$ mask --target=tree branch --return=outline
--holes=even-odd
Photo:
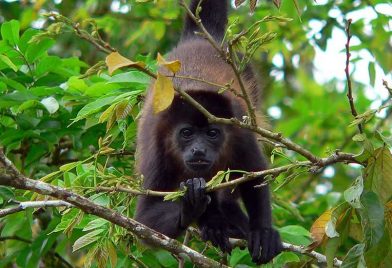
[[[350,75],[349,67],[351,54],[350,51],[350,43],[351,37],[350,28],[352,21],[352,19],[348,19],[345,30],[347,35],[347,41],[345,45],[346,53],[346,63],[345,72],[347,83],[348,93],[347,91],[347,96],[350,106],[351,112],[355,119],[358,115],[358,114],[355,107],[352,94],[352,85]],[[358,124],[358,128],[360,133],[363,133],[363,128],[362,124]]]
[[[132,219],[126,217],[114,210],[96,204],[84,197],[59,187],[48,184],[43,182],[30,179],[21,174],[12,163],[4,154],[0,148],[0,185],[9,186],[19,189],[32,191],[41,194],[51,196],[69,203],[80,209],[86,213],[95,215],[99,217],[107,220],[116,225],[123,227],[148,243],[165,249],[177,256],[184,255],[188,256],[192,262],[202,267],[226,267],[215,261],[204,256],[192,249],[183,245],[179,242],[164,235]]]
[[[289,251],[297,253],[311,257],[317,260],[318,263],[322,263],[326,264],[327,260],[326,256],[315,251],[306,251],[306,247],[302,246],[295,245],[283,242],[283,247],[285,251]],[[247,241],[242,239],[230,238],[229,240],[231,244],[233,247],[246,248],[248,243]],[[200,237],[200,232],[196,228],[190,227],[187,229],[194,235],[198,237]],[[333,263],[335,267],[340,267],[342,263],[339,259],[335,258]]]
[[[389,86],[387,81],[385,80],[383,80],[383,84],[386,89],[387,89],[389,93],[391,98],[392,98],[392,88]]]
[[[69,203],[61,200],[48,200],[46,201],[34,201],[22,202],[17,205],[17,206],[0,210],[0,218],[4,217],[4,216],[22,211],[28,208],[35,208],[56,207],[61,207],[66,206],[64,207],[69,207],[73,206]]]
[[[32,241],[15,235],[12,236],[1,236],[0,238],[0,242],[2,241],[11,240],[15,240],[20,241],[26,243],[31,243]]]
[[[312,172],[316,172],[317,170],[330,165],[341,162],[354,163],[359,163],[355,159],[353,154],[337,152],[332,155],[328,157],[320,159],[316,164],[309,161],[302,161],[287,165],[279,167],[264,170],[256,172],[246,172],[245,175],[233,180],[227,182],[223,182],[212,188],[208,188],[206,192],[210,192],[226,188],[232,188],[237,186],[242,183],[261,177],[269,175],[273,175],[275,177],[282,173],[292,169],[301,167],[305,167],[309,168]],[[130,189],[132,188],[121,186],[107,187],[99,186],[94,189],[98,192],[121,192],[128,193],[133,195],[137,195],[158,196],[163,197],[174,192],[168,192],[148,190],[149,189],[142,190]]]

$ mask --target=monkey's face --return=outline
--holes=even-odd
[[[213,124],[208,124],[203,126],[199,126],[185,123],[177,126],[175,132],[176,142],[179,146],[181,156],[185,168],[195,174],[202,175],[209,173],[220,157],[221,150],[223,149],[225,138],[224,128],[221,126]]]

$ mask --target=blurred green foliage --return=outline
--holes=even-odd
[[[289,183],[274,192],[274,213],[275,223],[285,242],[306,246],[312,243],[309,231],[312,225],[325,211],[339,207],[328,217],[333,226],[322,225],[318,227],[336,229],[340,237],[325,237],[318,250],[330,258],[345,258],[344,267],[392,267],[391,239],[392,233],[392,176],[390,100],[387,89],[380,86],[382,73],[392,85],[390,73],[392,66],[390,25],[391,9],[389,1],[308,1],[299,2],[301,14],[297,14],[294,1],[284,1],[279,10],[269,1],[261,1],[251,17],[247,3],[231,11],[230,22],[239,19],[233,31],[240,31],[267,15],[283,16],[294,19],[289,23],[271,22],[262,26],[262,31],[276,32],[279,37],[254,53],[254,66],[263,86],[263,111],[274,130],[293,140],[317,156],[325,157],[337,150],[360,154],[359,158],[368,164],[366,168],[341,164],[311,172],[296,170],[280,175],[272,184],[273,189],[290,179]],[[154,71],[156,52],[167,53],[180,38],[183,12],[174,0],[150,2],[87,0],[52,1],[38,0],[34,1],[0,1],[1,38],[0,43],[0,143],[7,155],[26,176],[61,186],[88,197],[96,203],[113,208],[132,218],[136,198],[124,193],[97,193],[94,187],[123,185],[130,187],[140,187],[140,179],[134,173],[135,136],[138,116],[143,100],[143,93],[151,81],[147,75],[132,69],[117,70],[112,77],[98,64],[107,56],[91,44],[80,38],[69,28],[52,35],[41,35],[53,22],[44,13],[56,12],[72,20],[82,28],[93,31],[89,24],[94,19],[100,37],[130,59],[143,61]],[[0,267],[134,267],[177,267],[177,260],[165,250],[143,249],[132,235],[122,229],[94,216],[84,214],[76,209],[29,209],[0,219]],[[335,31],[344,32],[345,20],[354,17],[351,32],[357,42],[351,46],[351,60],[354,77],[362,60],[368,65],[368,83],[352,79],[355,105],[360,115],[354,123],[346,96],[345,80],[338,77],[325,81],[316,80],[315,72],[330,62],[315,61],[316,54],[326,50],[329,44],[339,42],[343,53],[346,40],[336,39]],[[0,186],[0,209],[12,206],[21,201],[42,200],[46,197]],[[311,258],[286,251],[265,267],[311,267]],[[298,155],[286,150],[273,150],[267,146],[266,155],[273,154],[273,167],[304,159]],[[247,250],[235,249],[228,259],[229,266],[254,267]],[[193,238],[189,245],[209,257],[220,260],[223,254]],[[365,123],[365,134],[357,136],[357,122]],[[340,66],[333,66],[344,75],[345,62]],[[382,111],[375,111],[382,105],[387,105]]]

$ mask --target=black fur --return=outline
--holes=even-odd
[[[223,38],[227,21],[227,8],[228,4],[226,0],[203,0],[201,5],[202,9],[199,15],[202,22],[204,26],[208,31],[215,39],[219,41]],[[195,37],[195,32],[200,32],[199,28],[189,16],[186,16],[185,21],[185,26],[183,31],[182,40]],[[199,1],[192,1],[189,7],[193,14],[195,15],[197,6],[199,3]]]

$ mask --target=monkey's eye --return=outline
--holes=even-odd
[[[210,138],[216,138],[220,133],[221,132],[217,129],[211,129],[207,131],[207,136]]]
[[[193,133],[192,129],[186,128],[182,128],[180,132],[181,136],[188,139],[188,138],[192,137]]]

